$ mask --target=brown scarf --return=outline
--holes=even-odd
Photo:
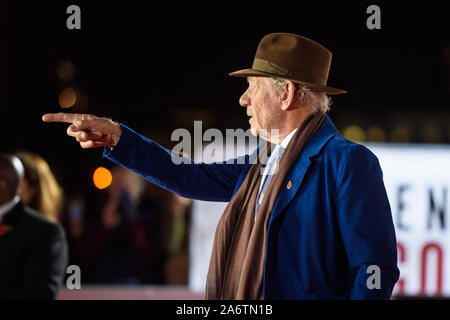
[[[316,113],[310,115],[302,124],[294,135],[283,154],[280,160],[278,171],[270,180],[256,218],[254,216],[258,186],[261,180],[261,164],[253,164],[242,184],[225,209],[218,224],[215,235],[206,285],[206,299],[223,299],[254,300],[263,298],[262,290],[267,230],[271,214],[279,193],[282,189],[286,178],[290,170],[298,159],[305,145],[320,126],[326,115],[322,113]],[[267,151],[264,147],[260,152],[260,156]]]

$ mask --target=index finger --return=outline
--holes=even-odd
[[[49,114],[44,114],[42,117],[42,121],[47,122],[57,122],[72,123],[76,121],[83,120],[88,120],[93,118],[92,116],[85,114],[62,113],[61,113],[47,113]]]

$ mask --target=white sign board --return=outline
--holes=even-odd
[[[394,294],[431,296],[438,295],[450,296],[450,231],[448,225],[448,198],[447,194],[450,183],[450,148],[445,146],[409,145],[369,145],[368,147],[378,156],[384,175],[384,180],[392,211],[396,231],[398,254],[398,264],[401,274],[400,279],[394,290]]]

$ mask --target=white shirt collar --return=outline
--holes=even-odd
[[[296,129],[295,129],[289,133],[289,135],[285,137],[282,141],[280,145],[281,145],[282,148],[283,146],[283,149],[286,149],[287,146],[295,133],[298,129],[297,127]]]
[[[298,128],[297,128],[292,131],[284,138],[280,144],[276,144],[274,148],[270,157],[268,158],[272,158],[276,156],[281,156],[281,155],[284,151],[293,137]]]
[[[276,144],[276,145],[269,158],[266,166],[263,172],[263,177],[261,180],[260,186],[259,187],[259,191],[261,191],[264,181],[269,173],[269,171],[271,168],[272,163],[274,160],[276,156],[281,157],[281,155],[284,151],[298,128],[295,129],[289,133],[289,135],[284,138],[280,144]],[[279,149],[282,148],[282,150]]]
[[[264,175],[267,174],[267,170],[271,163],[275,157],[281,157],[281,156],[295,133],[298,129],[297,127],[296,129],[295,129],[289,133],[289,135],[284,138],[280,144],[276,144],[275,147],[272,152],[271,156],[270,156],[267,164],[266,169],[264,172]]]
[[[3,216],[14,208],[20,200],[20,198],[17,194],[13,199],[6,203],[0,206],[0,223],[1,223]]]

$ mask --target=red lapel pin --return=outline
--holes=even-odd
[[[286,187],[288,188],[286,189],[291,189],[292,185],[293,185],[292,182],[293,181],[289,181]]]
[[[8,225],[2,224],[0,224],[0,236],[1,236],[12,230],[12,227]]]

